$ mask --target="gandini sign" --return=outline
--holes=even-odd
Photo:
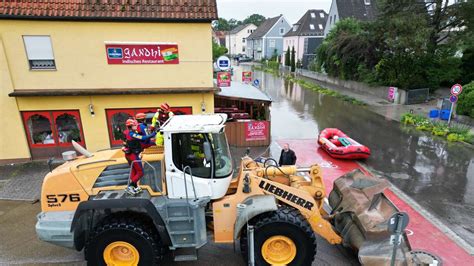
[[[108,64],[179,64],[179,56],[178,45],[173,43],[106,43],[106,51]]]
[[[247,122],[246,125],[245,135],[246,137],[246,141],[266,140],[268,135],[268,121],[254,121],[252,122]]]

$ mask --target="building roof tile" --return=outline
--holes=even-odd
[[[294,26],[293,28],[284,35],[284,37],[299,36],[324,36],[324,30],[328,16],[328,14],[323,10],[319,10],[311,9],[306,12]],[[297,26],[296,30],[292,30]],[[318,26],[321,25],[322,29]],[[313,25],[313,28],[310,26]]]
[[[217,11],[216,0],[2,0],[0,3],[0,18],[15,19],[50,19],[73,20],[98,20],[115,21],[119,20],[128,21],[196,21],[208,22],[217,19]]]
[[[278,22],[282,15],[275,17],[266,19],[256,30],[247,37],[247,39],[258,39],[264,36],[273,26],[276,22]]]

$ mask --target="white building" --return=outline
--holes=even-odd
[[[242,25],[238,26],[226,34],[226,48],[228,49],[228,53],[231,55],[244,54],[246,53],[246,40],[249,35],[254,32],[257,27],[253,24],[245,24],[247,25]]]

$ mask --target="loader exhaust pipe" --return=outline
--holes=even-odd
[[[87,158],[89,158],[93,156],[92,153],[91,153],[88,151],[78,143],[76,141],[72,140],[72,144],[75,150],[86,157]]]

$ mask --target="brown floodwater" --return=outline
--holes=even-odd
[[[368,146],[372,152],[371,157],[363,162],[377,173],[387,178],[396,186],[433,214],[470,244],[474,246],[474,149],[458,143],[449,143],[444,140],[402,125],[398,122],[389,120],[365,107],[354,105],[333,97],[302,88],[298,85],[271,74],[256,71],[254,75],[261,83],[261,89],[267,93],[273,100],[271,111],[271,131],[273,140],[281,139],[316,138],[320,130],[330,127],[338,128],[356,140]]]

